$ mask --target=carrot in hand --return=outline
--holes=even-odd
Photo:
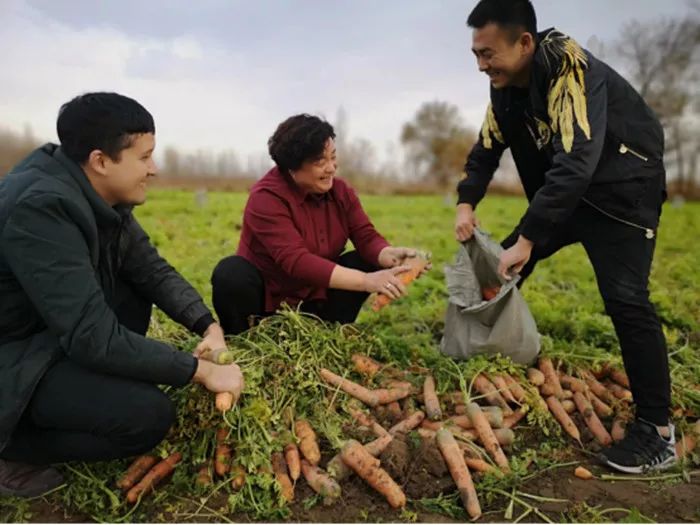
[[[232,408],[234,403],[234,397],[232,393],[228,392],[221,392],[216,394],[215,399],[215,405],[218,410],[222,412],[226,412]]]
[[[117,483],[117,487],[124,491],[127,491],[133,487],[144,475],[150,468],[158,462],[158,458],[150,455],[144,455],[137,458],[129,467],[124,475]]]
[[[418,278],[421,272],[425,269],[429,262],[426,258],[417,255],[416,257],[406,258],[403,264],[409,266],[410,269],[398,275],[397,278],[406,286]],[[376,312],[378,311],[390,303],[393,300],[388,296],[378,293],[375,298],[371,308]]]
[[[313,465],[317,465],[321,458],[320,450],[318,444],[316,435],[310,424],[305,420],[297,420],[295,424],[295,432],[296,436],[299,440],[299,449],[306,460]]]
[[[436,392],[435,381],[431,374],[425,377],[423,389],[425,411],[428,418],[434,421],[442,419],[442,413]]]
[[[406,497],[401,489],[385,470],[381,469],[379,460],[375,458],[358,442],[354,440],[350,440],[342,447],[341,456],[344,462],[372,487],[384,496],[393,508],[400,508],[405,506],[406,502]]]
[[[152,491],[156,485],[172,473],[175,467],[183,457],[179,452],[175,452],[165,459],[161,461],[151,468],[141,480],[128,491],[126,498],[129,503],[135,503],[144,495]]]
[[[481,516],[481,510],[476,491],[463,455],[452,434],[447,429],[440,429],[437,433],[436,438],[438,447],[447,465],[451,475],[457,487],[465,509],[471,518],[475,519]]]

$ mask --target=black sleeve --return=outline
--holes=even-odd
[[[67,200],[52,194],[43,194],[30,197],[16,205],[2,232],[3,255],[21,286],[68,358],[92,370],[154,383],[180,386],[189,382],[196,368],[196,360],[192,355],[175,350],[168,345],[139,335],[121,326],[112,310],[107,304],[91,263],[87,242],[73,217],[79,210]]]
[[[137,221],[131,214],[125,218],[123,237],[127,245],[124,250],[124,259],[119,274],[125,281],[134,285],[144,296],[155,304],[171,318],[191,331],[201,335],[214,320],[213,316],[205,305],[199,293],[162,257],[151,243],[148,236]]]
[[[491,105],[489,104],[483,125],[477,141],[468,155],[464,169],[464,176],[457,186],[458,196],[458,204],[466,203],[471,204],[474,209],[485,194],[488,186],[498,166],[506,145]]]

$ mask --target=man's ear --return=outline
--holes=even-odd
[[[90,168],[93,171],[102,175],[106,175],[106,167],[107,157],[105,153],[100,150],[95,150],[91,151],[86,162],[86,163]]]
[[[534,51],[535,44],[535,40],[532,34],[528,32],[523,32],[519,39],[523,52],[523,54],[527,54]]]

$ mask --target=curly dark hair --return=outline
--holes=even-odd
[[[323,155],[325,145],[329,138],[335,138],[335,133],[332,125],[320,118],[309,114],[299,114],[288,118],[278,126],[275,132],[268,140],[268,150],[271,157],[281,171],[297,170],[307,161],[314,161]]]

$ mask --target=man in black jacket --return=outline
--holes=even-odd
[[[220,365],[177,350],[164,343],[145,337],[153,303],[186,328],[204,337],[194,354],[207,355],[226,347],[223,333],[199,295],[158,253],[130,211],[145,201],[147,180],[157,172],[153,159],[155,128],[151,115],[136,101],[114,93],[92,93],[77,97],[61,107],[57,124],[60,147],[49,143],[33,152],[0,181],[0,411],[0,495],[36,496],[62,483],[61,475],[49,464],[76,460],[95,461],[138,455],[151,449],[162,440],[175,418],[174,404],[156,385],[182,386],[194,380],[213,392],[232,392],[237,398],[244,384],[238,365]]]
[[[480,0],[466,22],[473,28],[473,50],[480,70],[490,76],[491,100],[481,132],[465,164],[465,177],[458,185],[459,195],[455,228],[458,241],[469,239],[476,223],[474,210],[484,194],[505,148],[510,148],[530,205],[514,232],[502,243],[504,248],[498,271],[507,280],[514,271],[526,279],[538,262],[570,244],[581,242],[592,264],[603,301],[617,333],[636,406],[636,418],[623,441],[603,451],[601,459],[610,466],[626,472],[638,472],[650,468],[667,468],[675,462],[674,427],[669,423],[670,381],[666,345],[660,322],[649,300],[648,283],[662,203],[666,197],[663,158],[664,139],[662,127],[649,107],[627,81],[564,34],[552,29],[537,34],[535,12],[529,0]]]

